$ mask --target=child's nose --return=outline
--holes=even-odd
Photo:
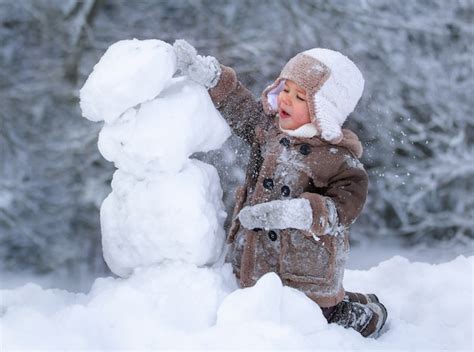
[[[285,105],[290,105],[291,103],[291,99],[289,95],[290,94],[283,93],[281,99],[284,104],[285,102]]]

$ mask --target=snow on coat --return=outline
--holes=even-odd
[[[227,260],[231,262],[242,287],[252,286],[264,273],[277,272],[284,284],[301,290],[322,307],[333,306],[342,300],[344,293],[342,282],[348,247],[348,228],[361,212],[367,196],[368,178],[363,166],[358,160],[362,153],[362,146],[356,135],[348,130],[342,130],[343,138],[338,144],[331,144],[319,137],[305,138],[290,136],[279,129],[274,115],[265,113],[261,102],[257,102],[249,91],[237,79],[235,72],[230,68],[222,66],[222,74],[216,87],[210,90],[211,98],[234,132],[252,146],[245,184],[237,190],[233,217],[227,240],[230,245]],[[310,231],[291,229],[257,229],[249,230],[240,225],[237,215],[244,206],[292,198],[305,198],[310,201],[313,213],[313,222]],[[330,235],[323,235],[328,219],[328,209],[325,203],[329,200],[335,203],[340,223]]]

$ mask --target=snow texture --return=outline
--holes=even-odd
[[[222,201],[222,190],[217,172],[213,166],[189,158],[195,152],[205,152],[219,148],[230,135],[230,128],[215,108],[205,88],[184,77],[173,77],[176,70],[176,59],[173,47],[166,43],[156,40],[139,41],[135,39],[121,41],[112,45],[103,56],[81,90],[81,106],[84,116],[94,121],[106,121],[99,135],[98,149],[106,159],[113,162],[117,168],[112,181],[112,192],[103,202],[101,208],[101,224],[104,259],[112,271],[119,276],[128,277],[135,269],[170,261],[181,261],[200,266],[216,262],[222,253],[225,235],[223,225],[226,215]]]
[[[237,290],[228,295],[220,306],[217,315],[217,325],[230,325],[234,324],[246,325],[256,322],[281,324],[291,327],[303,334],[310,334],[325,329],[327,324],[326,319],[322,316],[320,308],[307,298],[305,294],[291,287],[283,286],[279,277],[274,273],[268,273],[261,278],[252,288]]]
[[[187,162],[190,155],[196,152],[205,152],[219,148],[231,134],[229,128],[214,106],[206,90],[192,81],[186,80],[181,77],[170,79],[167,86],[156,98],[128,110],[116,124],[105,124],[99,135],[99,150],[106,159],[114,162],[117,168],[142,177],[147,173],[166,172],[179,172]]]
[[[111,45],[96,65],[80,92],[80,105],[84,116],[92,121],[99,121],[103,120],[109,123],[113,122],[128,109],[138,104],[151,99],[158,95],[163,88],[165,83],[171,78],[175,71],[176,59],[172,46],[160,40],[146,40],[142,41],[134,39],[132,40],[123,40]]]
[[[215,262],[221,253],[225,236],[223,225],[226,215],[222,205],[222,192],[218,175],[214,167],[197,160],[190,160],[182,171],[176,174],[170,173],[159,174],[142,181],[138,180],[132,175],[119,170],[115,172],[112,184],[113,191],[104,201],[101,208],[101,217],[104,257],[111,270],[122,277],[128,276],[135,267],[160,263],[166,260],[181,260],[201,266]]]
[[[76,294],[61,290],[45,290],[32,283],[18,288],[0,291],[0,324],[2,350],[8,351],[17,349],[46,350],[64,349],[71,350],[175,350],[179,349],[198,350],[264,350],[326,350],[465,351],[472,351],[473,290],[472,285],[474,257],[460,256],[451,262],[434,265],[409,261],[402,257],[394,257],[367,271],[347,270],[345,274],[345,285],[358,292],[375,292],[388,309],[389,315],[383,334],[377,339],[366,339],[353,330],[326,323],[317,305],[298,291],[284,286],[274,273],[265,274],[252,288],[238,289],[229,264],[219,268],[199,268],[192,264],[173,262],[136,270],[129,279],[98,278],[88,294]]]

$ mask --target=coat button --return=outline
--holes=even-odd
[[[310,145],[306,144],[302,144],[299,149],[299,150],[302,155],[307,155],[311,153],[311,149]]]
[[[280,139],[279,143],[286,147],[289,147],[290,145],[290,140],[288,138],[284,137]]]
[[[272,190],[274,187],[274,183],[272,179],[270,178],[265,178],[263,181],[263,185],[265,189]]]
[[[268,232],[268,236],[271,241],[276,241],[277,239],[277,235],[275,231],[272,230]]]
[[[288,197],[290,194],[290,188],[287,186],[285,185],[281,187],[281,193],[284,197]]]

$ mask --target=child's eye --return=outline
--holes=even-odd
[[[297,99],[301,101],[306,101],[306,99],[300,96],[297,96]]]
[[[286,88],[282,90],[284,91],[282,92],[289,93],[289,89]]]

